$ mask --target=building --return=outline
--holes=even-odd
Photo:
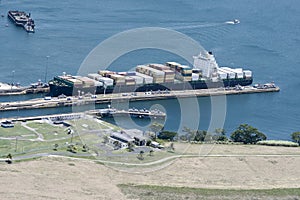
[[[128,143],[132,142],[133,143],[134,141],[135,140],[123,131],[119,132],[116,132],[112,133],[110,137],[109,138],[109,143],[113,145],[118,146],[120,148],[126,148],[128,147]]]

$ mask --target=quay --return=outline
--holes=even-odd
[[[85,115],[89,115],[103,118],[108,117],[122,116],[129,117],[134,117],[142,119],[143,118],[165,118],[167,114],[159,110],[146,110],[144,109],[140,110],[134,109],[124,110],[120,110],[113,108],[108,107],[110,108],[105,109],[89,110],[90,111],[71,113],[58,114],[48,115],[39,116],[23,117],[1,119],[1,123],[4,123],[8,121],[13,122],[24,121],[45,120],[49,120],[54,122],[58,122],[60,123],[66,120],[71,120],[83,118]]]
[[[85,96],[75,97],[76,96],[62,98],[56,97],[48,97],[29,100],[25,101],[9,102],[4,102],[0,103],[0,111],[6,111],[26,109],[32,109],[51,108],[69,106],[77,106],[89,104],[99,104],[110,103],[113,101],[146,101],[153,100],[170,99],[179,98],[200,97],[209,96],[232,95],[243,94],[258,93],[275,92],[279,92],[281,88],[277,87],[260,88],[249,86],[239,88],[216,88],[210,89],[188,90],[174,91],[164,92],[156,91],[144,92],[122,93],[105,94],[94,95],[86,97]]]

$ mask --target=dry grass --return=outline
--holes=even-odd
[[[90,161],[78,159],[58,158],[43,158],[26,162],[15,163],[11,165],[0,163],[0,194],[2,199],[119,199],[166,199],[183,199],[187,198],[192,199],[201,199],[197,189],[195,191],[191,188],[202,188],[202,190],[209,189],[220,189],[224,190],[226,194],[227,189],[254,189],[291,188],[300,188],[300,158],[299,148],[238,145],[217,145],[211,149],[210,154],[223,154],[230,157],[216,157],[183,158],[177,159],[170,165],[166,165],[162,168],[158,170],[142,173],[134,173],[139,171],[132,167],[127,171],[119,171],[109,167]],[[294,193],[289,190],[283,190],[282,195],[277,195],[275,199],[299,199],[299,189]],[[259,193],[250,194],[250,196],[245,195],[245,199],[272,199],[272,195],[277,193],[270,191],[269,196]],[[229,155],[238,153],[246,155],[259,154],[272,154],[277,156],[239,156],[231,157]],[[207,199],[229,199],[225,196],[212,194],[204,197]],[[151,185],[153,186],[140,186],[140,188],[124,187],[118,188],[119,184]],[[166,186],[169,188],[162,196],[152,195],[161,190],[160,186]],[[190,188],[177,190],[182,192],[177,195],[173,193],[169,198],[170,193],[175,189],[172,187],[188,187]],[[241,195],[236,196],[234,192],[228,196],[232,199],[241,199]],[[188,151],[193,151],[197,152],[200,146],[194,146]],[[148,194],[149,198],[143,198],[144,194]],[[175,144],[175,148],[182,148]],[[289,155],[294,154],[293,156],[286,156],[285,154]],[[156,166],[151,169],[157,169]],[[188,194],[184,192],[189,190]],[[150,166],[146,167],[151,170]]]

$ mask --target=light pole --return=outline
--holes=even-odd
[[[45,77],[44,83],[46,84],[47,78],[48,65],[48,61],[50,56],[46,56],[46,64]]]
[[[11,91],[12,93],[12,88],[14,84],[14,75],[15,71],[13,69],[12,73],[12,77],[11,86]]]
[[[15,152],[17,152],[17,147],[18,149],[17,145],[18,147],[18,136],[16,136],[15,141]]]

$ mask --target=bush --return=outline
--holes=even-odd
[[[292,136],[292,140],[300,145],[300,132],[295,132],[293,134],[292,132],[291,138]]]
[[[260,141],[255,144],[261,145],[274,146],[278,146],[293,147],[297,147],[300,145],[297,143],[289,141],[275,140],[267,140],[263,141]]]
[[[172,141],[177,134],[176,132],[167,131],[163,131],[159,133],[158,136],[159,139],[167,140],[171,140]]]

